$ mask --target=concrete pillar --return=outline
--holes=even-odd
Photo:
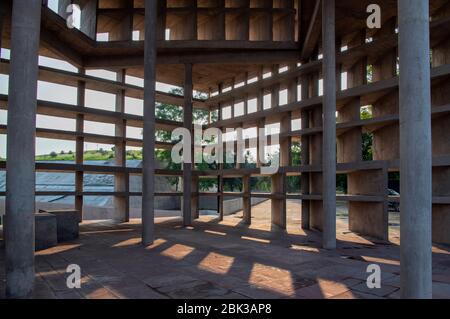
[[[183,215],[183,226],[190,226],[192,223],[191,199],[192,195],[192,171],[193,163],[192,165],[193,153],[191,159],[191,163],[183,163],[183,203],[182,207]],[[193,135],[192,128],[192,114],[193,100],[192,96],[193,92],[192,71],[192,64],[185,64],[184,91],[184,127],[188,129]],[[193,136],[191,136],[191,148],[193,151]]]
[[[9,86],[9,95],[7,139],[7,176],[6,195],[5,240],[6,296],[12,298],[22,298],[31,296],[34,283],[34,223],[35,201],[35,138],[37,95],[38,63],[38,53],[42,2],[38,0],[15,0],[13,4],[11,30],[11,52]]]
[[[75,173],[75,188],[76,192],[75,201],[75,209],[80,212],[80,219],[83,220],[83,188],[84,172],[81,170],[77,170]],[[84,161],[84,136],[77,136],[76,141],[75,159],[75,163],[79,165],[83,165]],[[84,128],[84,114],[77,114],[76,123],[76,130],[77,134],[83,134]]]
[[[324,91],[323,100],[323,248],[328,249],[336,249],[336,114],[336,56],[335,33],[335,0],[322,1],[322,18],[323,50],[323,87]]]
[[[400,92],[400,134],[401,210],[401,298],[432,298],[432,281],[431,220],[432,198],[431,177],[432,171],[431,138],[431,102],[430,83],[429,2],[421,0],[398,0],[399,28]]]
[[[286,230],[287,223],[286,204],[286,200],[285,196],[286,192],[286,179],[285,174],[278,173],[271,176],[272,199],[271,200],[271,214],[272,230]]]
[[[243,191],[243,221],[246,225],[250,225],[251,223],[251,192],[250,183],[251,179],[250,175],[246,175],[242,177]]]
[[[1,4],[0,2],[0,58],[1,56],[2,38],[3,32],[4,20],[6,12],[6,3],[2,2]]]
[[[76,143],[75,159],[75,163],[79,165],[83,165],[84,161],[84,139],[83,135],[84,129],[84,114],[77,114],[76,121],[76,130],[77,134]],[[79,211],[80,213],[81,220],[83,220],[83,184],[84,174],[82,170],[80,170],[75,172],[75,188],[76,192],[75,201],[75,209]],[[85,107],[85,99],[86,81],[78,81],[77,92],[77,105],[81,107]],[[85,74],[85,70],[83,69],[78,70],[81,74]]]
[[[219,217],[219,220],[222,221],[224,217],[224,198],[223,191],[224,193],[223,184],[223,175],[222,177],[223,164],[219,164],[219,173],[217,183],[218,181],[218,190],[217,205],[217,209]]]
[[[191,183],[191,190],[192,194],[191,201],[191,212],[192,220],[198,219],[200,217],[199,202],[199,177],[197,176],[192,176]]]
[[[144,245],[151,245],[154,240],[154,209],[155,187],[155,125],[156,71],[157,45],[156,38],[157,16],[157,1],[151,0],[145,0],[145,42],[144,65],[144,110],[143,133],[143,147],[142,192],[142,241]]]
[[[301,137],[301,162],[302,166],[310,165],[310,138],[306,134]],[[303,199],[302,202],[302,209],[301,213],[302,229],[306,230],[310,229],[310,201]],[[310,191],[310,174],[304,171],[301,175],[301,193],[304,195],[309,195]],[[306,76],[302,79],[301,90],[301,97],[303,101],[309,98],[308,92],[309,90],[309,82]],[[304,129],[309,128],[310,118],[309,111],[305,110],[301,112],[301,128]]]
[[[222,221],[224,216],[223,203],[224,205],[223,186],[223,178],[222,174],[224,166],[223,162],[224,156],[224,152],[222,149],[220,156],[222,160],[218,165],[219,174],[218,175],[218,190],[217,205],[217,209],[219,217],[219,220]],[[218,109],[218,121],[222,121],[222,106],[219,102]],[[219,83],[218,88],[218,90],[219,94],[223,93],[223,83]],[[222,146],[223,147],[224,146],[222,138],[222,135],[219,135],[218,140],[218,144]],[[222,131],[223,133],[223,128],[220,128]]]
[[[129,175],[125,172],[114,173],[114,184],[115,192],[123,193],[125,195],[118,196],[114,196],[114,213],[113,220],[120,223],[129,221],[129,191],[128,187],[129,183],[128,179]],[[115,135],[117,138],[115,145],[115,164],[120,167],[126,167],[126,133],[127,121],[124,119],[118,119],[115,125]],[[125,90],[120,89],[116,95],[116,106],[115,111],[121,114],[125,114]],[[117,72],[117,81],[123,84],[125,83],[126,73],[125,69]]]

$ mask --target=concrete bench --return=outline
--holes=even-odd
[[[70,241],[79,238],[79,231],[80,215],[79,211],[75,210],[40,210],[40,213],[48,213],[56,216],[57,226],[57,238],[58,242]]]
[[[53,247],[57,246],[57,219],[55,215],[46,213],[42,213],[38,214],[35,214],[35,250],[38,251],[47,249]]]

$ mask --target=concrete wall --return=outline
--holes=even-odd
[[[240,211],[243,209],[243,198],[229,198],[224,200],[224,215],[230,215]],[[217,210],[217,201],[216,197],[206,196],[200,196],[200,203],[199,210]],[[251,205],[253,206],[263,202],[268,199],[256,198],[251,198]]]
[[[181,216],[180,210],[181,206],[180,197],[158,197],[158,199],[155,203],[155,217]],[[113,205],[98,206],[84,205],[83,210],[83,220],[100,220],[111,219],[115,213]],[[229,215],[241,211],[243,208],[243,202],[242,198],[231,198],[224,201],[224,214]],[[64,203],[36,202],[36,209],[54,210],[57,209],[73,209],[75,205]],[[130,218],[141,218],[141,197],[130,197]],[[216,197],[204,197],[200,197],[200,210],[217,210],[217,201]],[[256,198],[252,198],[251,201],[252,206],[256,205],[262,202],[266,201],[266,199]],[[0,201],[0,215],[3,216],[5,207],[3,198]]]

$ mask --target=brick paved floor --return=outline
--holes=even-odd
[[[320,233],[312,231],[305,232],[300,229],[300,207],[298,202],[289,202],[288,207],[288,228],[286,232],[270,229],[270,200],[253,208],[252,227],[242,225],[241,213],[227,217],[220,223],[212,217],[204,216],[189,229],[181,228],[179,218],[165,218],[157,220],[155,245],[144,249],[140,243],[140,219],[121,225],[114,225],[108,222],[91,222],[82,224],[80,239],[36,254],[36,278],[34,298],[43,298],[243,298],[399,298],[399,261],[398,232],[393,230],[391,234],[391,244],[363,238],[348,231],[346,223],[338,219],[338,249],[334,251],[325,251],[320,248]],[[450,257],[448,247],[433,247],[433,289],[435,298],[450,298]],[[369,263],[378,263],[382,270],[382,288],[373,290],[367,288],[365,281],[367,277],[366,269]],[[82,272],[82,289],[67,289],[65,268],[70,264],[79,264]],[[4,297],[4,249],[0,247],[0,297]]]

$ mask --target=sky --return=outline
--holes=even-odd
[[[77,91],[75,87],[66,86],[40,81],[38,83],[38,99],[76,105]],[[38,138],[36,140],[36,154],[40,155],[63,151],[75,151],[75,141],[54,140]],[[86,90],[86,98],[85,102],[86,106],[96,108],[113,111],[115,107],[115,95],[97,91]],[[45,128],[67,130],[75,131],[75,120],[69,119],[57,118],[49,116],[37,115],[36,125],[40,128]],[[94,122],[85,121],[85,132],[89,133],[109,135],[114,135],[114,125]],[[75,67],[66,62],[46,57],[39,57],[39,63],[40,65],[73,72],[78,72]],[[143,115],[143,101],[138,99],[126,98],[125,105],[125,112],[138,115]],[[115,73],[110,71],[102,70],[88,70],[86,74],[111,80],[115,80]],[[8,94],[8,76],[0,73],[0,94]],[[85,150],[109,149],[114,145],[106,145],[90,143],[85,143]],[[0,134],[0,157],[6,158],[6,135]],[[127,136],[133,138],[141,138],[141,130],[138,128],[127,127]],[[140,86],[144,85],[142,79],[127,76],[126,81],[131,84]],[[167,92],[176,87],[162,83],[157,83],[157,89],[161,91]],[[7,110],[0,110],[0,124],[7,125]],[[6,49],[2,49],[1,56],[4,59],[9,59],[11,53]]]
[[[38,81],[38,99],[75,105],[77,98],[77,89],[73,87]],[[36,138],[36,155],[44,155],[53,152],[62,152],[75,151],[75,141],[56,140],[40,138]],[[98,91],[86,90],[85,99],[85,105],[88,107],[114,111],[115,107],[115,95]],[[62,130],[75,131],[75,120],[41,115],[37,114],[36,127],[41,128],[58,129]],[[89,133],[114,136],[114,125],[103,123],[85,121],[85,132]],[[40,56],[39,65],[77,73],[77,68],[67,62]],[[125,101],[125,112],[130,114],[143,115],[143,101],[127,97]],[[114,80],[116,79],[116,73],[105,70],[86,70],[88,75]],[[101,149],[109,150],[114,145],[108,145],[92,143],[85,143],[84,150],[97,150]],[[0,94],[8,94],[8,76],[0,73]],[[141,138],[141,128],[127,127],[127,137],[134,138]],[[0,133],[0,157],[6,158],[6,135]],[[127,76],[126,83],[143,87],[143,79]],[[157,83],[157,90],[167,92],[177,87],[162,83]],[[0,110],[0,125],[7,125],[7,110]],[[223,106],[223,119],[231,118],[231,106]],[[287,104],[287,91],[283,89],[280,93],[280,105]],[[270,108],[271,96],[267,94],[264,98],[264,108]],[[248,130],[243,132],[245,137],[250,138],[256,136],[256,131]],[[4,59],[9,59],[10,51],[3,48],[0,55]],[[248,105],[249,109],[256,111],[256,100],[249,100]],[[292,122],[292,129],[300,129],[300,120]],[[278,127],[266,127],[274,134],[279,132],[279,124]],[[322,83],[319,81],[319,91],[322,92]],[[137,149],[130,147],[126,149]],[[224,135],[224,140],[228,139]]]
[[[76,105],[77,93],[77,88],[38,81],[38,99]],[[54,140],[38,138],[36,140],[36,155],[43,155],[53,152],[62,152],[75,151],[75,141]],[[115,95],[97,91],[87,90],[85,104],[88,107],[103,109],[113,111],[115,108]],[[75,130],[75,120],[51,117],[49,116],[37,115],[36,124],[38,128],[46,128],[68,130]],[[89,133],[109,135],[114,135],[114,124],[97,123],[85,121],[85,132]],[[41,56],[39,59],[39,65],[73,72],[77,72],[77,68],[66,62]],[[125,112],[130,114],[143,115],[143,101],[138,99],[126,98],[125,105]],[[85,73],[90,75],[111,80],[116,80],[115,72],[103,70],[90,70]],[[0,73],[0,94],[8,94],[8,76]],[[85,150],[109,149],[114,145],[106,145],[90,143],[85,143]],[[6,158],[6,135],[0,134],[0,157]],[[127,136],[133,138],[141,138],[141,129],[137,128],[127,127]],[[126,82],[138,86],[143,86],[143,80],[138,78],[127,76]],[[157,90],[167,92],[176,87],[162,83],[157,83]],[[7,124],[7,110],[0,110],[0,124],[4,125]],[[48,3],[49,8],[57,12],[58,4],[58,0],[49,0]],[[2,59],[9,59],[10,55],[10,51],[2,47],[1,54]],[[79,17],[74,10],[74,25],[79,28]]]
[[[77,88],[39,81],[38,84],[38,99],[69,104],[76,105],[77,93]],[[41,138],[36,138],[36,155],[44,155],[53,152],[62,152],[75,151],[75,141],[54,140]],[[115,95],[98,91],[86,90],[85,106],[107,110],[114,111],[115,107]],[[37,115],[36,124],[38,128],[45,128],[75,131],[75,119],[70,119],[58,118],[49,116]],[[90,133],[114,136],[114,125],[102,123],[85,121],[85,132]],[[39,59],[39,65],[77,73],[77,68],[67,62],[41,56]],[[130,114],[143,115],[143,101],[131,98],[126,98],[125,103],[125,112]],[[116,76],[114,72],[103,70],[89,70],[85,73],[89,75],[111,80],[115,80]],[[8,76],[0,73],[0,94],[8,94]],[[85,143],[85,150],[111,149],[112,145],[106,145],[90,143]],[[137,128],[127,127],[127,137],[134,138],[141,138],[141,129]],[[6,158],[6,135],[0,134],[0,157]],[[127,83],[139,86],[143,86],[143,80],[138,78],[127,76],[126,81]],[[164,83],[157,83],[157,90],[168,92],[175,87]],[[3,125],[7,124],[7,110],[0,110],[0,124]],[[287,90],[280,91],[280,105],[287,104]],[[231,117],[231,106],[225,106],[223,109],[223,119]],[[49,7],[57,12],[58,0],[49,0]],[[1,48],[1,57],[8,60],[10,56],[9,50]],[[270,107],[271,96],[267,94],[264,98],[264,108]],[[256,109],[256,100],[251,100],[248,105],[250,109]],[[298,121],[293,121],[293,129],[300,129]],[[322,84],[319,80],[319,91],[322,91]],[[249,132],[251,138],[255,133]],[[346,83],[346,76],[343,77]]]

